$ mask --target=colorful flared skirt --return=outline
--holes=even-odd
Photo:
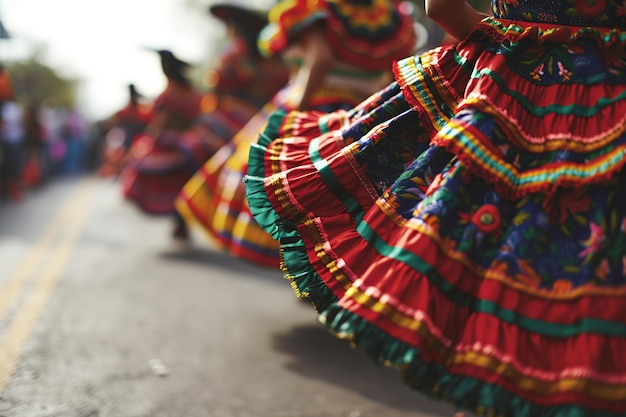
[[[217,151],[193,176],[185,185],[177,197],[174,205],[187,224],[201,228],[209,237],[211,241],[234,256],[263,266],[279,268],[278,242],[259,226],[250,213],[242,180],[247,172],[250,147],[264,130],[272,113],[282,110],[290,98],[291,90],[287,86],[240,130],[229,143]],[[358,103],[359,96],[344,89],[326,88],[317,92],[312,101],[314,108],[327,112],[350,107]]]
[[[137,137],[131,146],[123,169],[119,177],[124,197],[135,204],[143,211],[148,214],[165,215],[174,213],[174,200],[184,185],[199,167],[219,149],[224,143],[213,133],[206,135],[206,129],[191,129],[185,132],[165,131],[156,139],[144,134]]]
[[[144,211],[151,214],[170,214],[174,212],[174,200],[184,185],[204,163],[219,149],[231,140],[234,134],[246,124],[258,109],[251,101],[225,94],[218,97],[208,93],[202,100],[203,113],[192,127],[183,132],[165,131],[156,141],[145,133],[135,138],[129,151],[119,150],[116,155],[123,170],[120,179],[125,197],[134,202]]]
[[[278,242],[261,229],[252,218],[246,203],[242,178],[247,168],[247,159],[250,144],[264,128],[268,117],[277,108],[273,103],[269,103],[256,115],[234,136],[230,142],[223,146],[194,173],[177,194],[175,201],[176,210],[188,224],[203,230],[218,247],[227,249],[231,254],[265,266],[278,267]]]
[[[529,24],[488,18],[463,42],[399,61],[395,67],[396,81],[356,110],[316,118],[313,114],[293,112],[274,113],[258,143],[251,147],[246,192],[251,211],[259,224],[280,242],[281,268],[298,295],[311,299],[322,321],[335,336],[348,339],[380,363],[399,368],[408,386],[482,415],[516,417],[626,417],[626,201],[624,197],[626,149],[626,34],[617,30]]]

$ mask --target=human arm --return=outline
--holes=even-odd
[[[300,94],[292,104],[299,110],[305,110],[311,97],[322,85],[334,61],[334,54],[328,45],[323,26],[318,24],[298,34],[298,42],[302,45],[302,50],[304,55],[302,65],[298,70],[295,79],[295,86]]]
[[[425,0],[425,6],[426,14],[444,30],[449,34],[458,40],[464,39],[481,20],[488,16],[487,14],[477,11],[468,3],[464,0]]]

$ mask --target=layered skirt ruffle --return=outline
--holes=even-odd
[[[203,113],[190,128],[182,132],[170,130],[163,133],[156,141],[148,135],[143,134],[136,137],[129,151],[123,155],[123,173],[120,178],[125,196],[130,200],[135,202],[146,212],[152,214],[170,214],[174,212],[175,199],[185,184],[203,164],[221,148],[229,142],[232,138],[254,115],[259,108],[249,100],[226,94],[216,97],[208,93],[202,100]]]
[[[396,82],[355,110],[317,117],[304,113],[276,113],[250,152],[246,191],[251,211],[261,226],[280,242],[281,267],[298,295],[310,298],[329,331],[357,345],[380,363],[400,368],[407,385],[480,414],[525,417],[613,417],[626,415],[626,201],[623,197],[626,132],[626,34],[610,29],[534,26],[488,18],[464,42],[405,59],[395,66]]]
[[[250,144],[263,129],[270,114],[277,109],[274,103],[270,103],[262,109],[237,133],[196,171],[177,194],[175,201],[175,208],[187,224],[197,227],[204,231],[213,243],[235,256],[266,266],[278,267],[278,242],[259,227],[252,217],[247,206],[242,178],[247,167],[247,156]]]
[[[124,197],[128,200],[134,202],[143,211],[148,214],[165,215],[174,213],[174,200],[184,185],[202,164],[214,154],[225,142],[214,132],[198,128],[184,132],[170,131],[165,131],[156,139],[146,134],[142,134],[136,138],[128,153],[128,157],[119,179]]]
[[[290,98],[291,90],[287,87],[280,92],[265,106],[225,145],[210,158],[203,165],[185,184],[175,200],[176,209],[186,222],[203,230],[214,244],[234,256],[266,267],[279,268],[279,246],[277,241],[258,225],[250,212],[242,180],[248,169],[248,157],[251,145],[265,129],[271,113],[283,111]],[[313,100],[313,106],[330,112],[343,107],[350,108],[359,102],[353,94],[342,89],[323,89],[317,93]]]

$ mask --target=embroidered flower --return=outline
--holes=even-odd
[[[579,188],[564,192],[560,196],[555,198],[545,199],[542,204],[546,211],[550,213],[551,219],[553,223],[561,224],[577,214],[586,212],[589,208],[591,204],[591,198],[586,194],[584,188]]]
[[[594,223],[590,223],[590,234],[589,238],[585,240],[580,242],[586,248],[578,254],[581,257],[585,257],[598,251],[605,239],[605,234],[603,229],[598,225]]]
[[[434,177],[432,182],[428,187],[426,191],[426,196],[430,196],[431,195],[438,189],[439,189],[443,179],[443,175],[440,173]]]
[[[600,280],[605,281],[610,272],[610,266],[608,261],[605,257],[596,269],[595,274]]]
[[[559,74],[562,78],[565,82],[566,81],[570,80],[572,73],[566,69],[560,61],[559,62],[558,60],[557,65],[559,69]]]
[[[487,234],[495,232],[499,227],[501,222],[501,218],[498,209],[495,205],[487,204],[480,207],[473,215],[471,220],[474,225],[482,232]]]
[[[572,288],[572,284],[569,280],[563,279],[558,279],[553,283],[552,288],[553,291],[559,293],[565,293],[570,292]]]
[[[540,80],[542,75],[544,75],[543,68],[544,68],[544,64],[542,63],[532,71],[531,72],[530,74],[534,80]]]
[[[530,286],[533,288],[538,288],[541,283],[541,277],[535,270],[527,260],[522,259],[518,259],[517,263],[520,269],[520,271],[514,275],[518,281]]]

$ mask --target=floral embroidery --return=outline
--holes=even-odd
[[[572,72],[568,71],[563,65],[560,61],[557,63],[559,70],[559,75],[562,76],[562,77],[564,81],[568,81],[570,78],[572,74]]]
[[[481,207],[476,211],[472,217],[472,222],[481,232],[489,234],[495,232],[499,228],[501,220],[499,211],[496,206],[490,204],[486,204]]]
[[[523,282],[531,287],[535,288],[539,286],[541,282],[541,277],[537,273],[535,269],[526,261],[521,259],[517,261],[521,272],[516,273],[516,277],[519,281]]]
[[[550,8],[545,7],[545,1],[525,1],[497,0],[492,2],[492,9],[494,16],[506,19],[550,23],[558,23],[571,26],[581,26],[585,25],[607,27],[624,27],[624,16],[626,16],[626,6],[623,0],[567,0],[550,2]]]
[[[608,259],[604,258],[600,264],[596,269],[595,273],[598,278],[603,281],[605,281],[610,272],[610,267]]]
[[[571,291],[572,287],[572,283],[568,280],[564,279],[558,279],[553,283],[552,290],[559,293],[565,293]]]
[[[523,173],[539,167],[558,167],[563,164],[586,166],[585,162],[621,148],[626,144],[626,134],[618,132],[611,142],[601,149],[581,143],[577,149],[536,145],[530,150],[519,144],[524,140],[515,137],[516,126],[505,124],[512,121],[491,117],[492,107],[475,105],[471,102],[455,115],[454,121],[486,134],[480,138],[449,136],[445,140],[431,142],[424,148],[414,147],[415,157],[410,161],[403,157],[404,167],[384,194],[399,216],[415,220],[410,225],[429,232],[451,256],[463,259],[484,274],[559,293],[598,286],[623,286],[626,272],[626,205],[622,204],[614,184],[601,178],[602,173],[591,172],[580,181],[554,186],[555,172],[547,169],[536,176],[536,188],[517,199],[504,194],[509,189],[493,186],[499,177],[485,175],[477,164],[506,165],[517,169],[493,171],[511,173],[513,188]],[[490,22],[506,41],[497,45],[481,32],[473,35],[484,50],[475,55],[482,58],[492,54],[498,56],[497,64],[512,70],[514,74],[503,71],[502,87],[507,87],[507,76],[521,78],[533,84],[552,85],[555,92],[559,85],[581,85],[617,82],[624,76],[625,50],[626,39],[605,37],[598,33],[586,31],[572,32],[571,28],[558,27],[552,31],[539,29],[536,33],[523,33],[524,25]],[[378,179],[391,171],[389,162],[367,155],[368,148],[402,148],[397,141],[412,144],[423,134],[422,121],[404,121],[414,113],[398,113],[397,119],[385,125],[384,140],[363,142],[362,151],[355,155],[370,177]],[[500,67],[481,66],[472,61],[475,57],[469,52],[464,55],[464,66],[480,79],[498,74]],[[562,118],[575,122],[584,120],[568,114],[567,106],[553,112],[547,100],[543,108],[530,102],[532,109],[546,111],[549,117]],[[448,142],[471,140],[477,147],[450,150],[444,147]],[[481,145],[491,150],[495,159],[467,158],[480,154]],[[596,123],[604,122],[592,114],[584,119]],[[574,8],[574,0],[563,0],[564,7]],[[579,16],[569,18],[581,25],[585,20]],[[598,47],[607,53],[598,58]],[[512,5],[502,0],[500,4],[512,9]],[[520,2],[519,7],[526,7],[530,2]],[[395,150],[390,160],[399,159]],[[590,114],[597,109],[589,107]]]
[[[544,66],[543,62],[530,73],[533,79],[537,80],[539,81],[544,74],[543,70]]]
[[[605,234],[603,229],[595,223],[591,223],[589,226],[590,230],[590,234],[589,238],[581,242],[586,248],[578,254],[581,257],[586,257],[590,255],[599,250],[605,238]]]
[[[581,213],[583,213],[590,208],[591,202],[584,189],[579,188],[577,189],[563,191],[557,198],[551,199],[546,199],[541,205],[551,214],[550,218],[553,223],[560,224],[564,223],[569,217]]]
[[[441,174],[437,174],[428,188],[426,192],[426,196],[429,196],[437,190],[440,186],[443,179],[443,175]]]

